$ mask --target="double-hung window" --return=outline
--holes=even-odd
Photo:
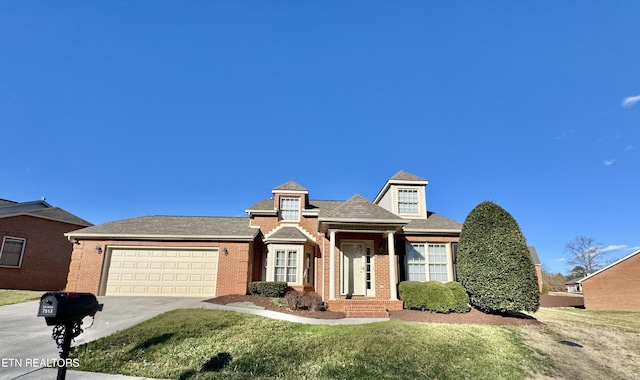
[[[425,244],[407,244],[407,280],[412,281],[418,281],[422,282],[426,281],[426,267]]]
[[[415,243],[406,243],[406,269],[408,281],[436,281],[445,282],[449,281],[448,269],[447,248],[447,244]]]
[[[299,221],[300,202],[300,198],[294,197],[280,197],[280,212],[281,220],[286,221]]]
[[[275,258],[274,271],[274,277],[275,281],[280,282],[297,283],[297,250],[276,250]]]
[[[398,214],[419,214],[418,205],[418,189],[398,189]]]
[[[4,237],[0,251],[0,266],[13,267],[20,267],[25,246],[26,239],[17,238],[11,237]]]

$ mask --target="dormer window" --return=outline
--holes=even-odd
[[[399,214],[419,214],[418,199],[418,193],[417,189],[398,189],[398,210]]]
[[[296,197],[280,197],[280,214],[281,220],[286,221],[299,221],[300,205],[300,198]]]

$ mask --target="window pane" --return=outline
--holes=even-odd
[[[417,190],[413,189],[398,189],[398,209],[399,213],[418,214],[418,197]]]
[[[284,251],[277,251],[276,254],[275,266],[278,267],[284,267],[285,265],[285,260],[286,252]]]
[[[299,198],[285,197],[280,197],[280,212],[282,220],[298,220],[299,212]]]
[[[296,267],[297,257],[297,252],[295,251],[289,251],[288,262],[287,266],[292,267]]]
[[[277,267],[275,269],[275,281],[280,282],[286,281],[285,280],[285,268],[281,268]]]
[[[429,267],[429,276],[430,280],[435,281],[447,282],[448,280],[447,269],[447,265],[445,264],[430,264]]]
[[[429,263],[447,263],[446,248],[446,244],[429,244]]]
[[[2,248],[2,252],[0,254],[0,265],[11,266],[19,266],[22,253],[25,241],[21,239],[5,238],[3,242]]]

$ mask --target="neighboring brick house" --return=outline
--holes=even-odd
[[[271,198],[260,201],[246,210],[248,218],[151,216],[111,222],[67,233],[67,237],[75,243],[67,286],[67,291],[86,291],[104,295],[189,295],[207,297],[246,293],[250,281],[287,281],[292,288],[317,291],[332,310],[390,310],[402,308],[402,302],[398,300],[397,285],[401,280],[425,280],[451,281],[455,280],[455,257],[462,224],[427,210],[426,199],[427,180],[401,171],[387,181],[373,202],[357,194],[345,201],[312,200],[309,191],[293,181],[274,188]]]
[[[63,234],[83,227],[92,226],[90,223],[57,207],[53,207],[43,200],[30,202],[17,202],[0,199],[0,288],[7,289],[38,290],[61,290],[65,288],[73,246]]]
[[[538,282],[539,291],[542,292],[543,284],[542,276],[541,263],[535,247],[534,246],[530,246],[528,247],[530,254],[531,258],[534,265]]]
[[[595,310],[640,311],[640,249],[598,271],[591,274],[577,281],[582,287],[585,308]]]

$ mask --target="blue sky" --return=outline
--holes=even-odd
[[[640,2],[570,1],[515,2],[499,1],[407,2],[344,1],[119,1],[0,2],[0,129],[2,133],[0,198],[22,201],[45,199],[96,224],[143,215],[205,215],[238,216],[280,184],[293,180],[308,188],[313,199],[347,199],[355,193],[372,200],[388,179],[401,169],[428,179],[428,209],[461,222],[480,201],[493,200],[512,214],[548,269],[566,272],[564,245],[578,235],[591,236],[610,251],[609,259],[621,258],[640,246],[637,221],[640,214],[640,58]]]

